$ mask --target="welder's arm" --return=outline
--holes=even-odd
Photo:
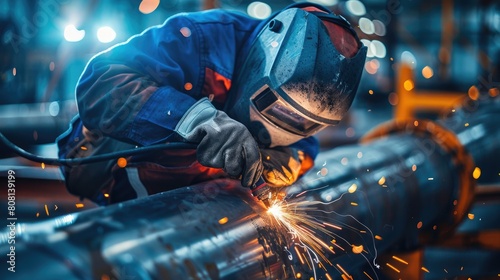
[[[262,161],[264,167],[263,176],[268,184],[273,187],[286,187],[291,185],[313,166],[315,156],[317,155],[314,138],[306,139],[291,146],[285,147],[278,147],[265,149],[261,149]]]
[[[203,98],[193,105],[186,113],[179,122],[175,129],[176,132],[187,141],[198,144],[197,149],[197,159],[203,165],[216,168],[221,168],[231,176],[235,177],[242,176],[241,182],[243,186],[250,187],[259,179],[262,173],[262,164],[260,152],[256,142],[246,127],[242,124],[228,117],[225,112],[217,110],[207,98]]]
[[[97,55],[91,59],[79,80],[76,91],[79,113],[85,127],[94,133],[141,145],[147,145],[165,142],[170,136],[175,135],[174,128],[183,115],[197,100],[199,86],[194,82],[199,81],[199,57],[193,46],[197,44],[197,36],[186,38],[179,31],[181,25],[190,27],[189,22],[180,18],[175,18],[161,26],[152,28],[122,44],[117,45]],[[184,87],[187,82],[192,82],[192,89]],[[187,57],[191,59],[180,59]]]

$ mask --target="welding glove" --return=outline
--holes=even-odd
[[[275,147],[277,148],[261,149],[262,161],[264,167],[263,176],[268,184],[273,187],[284,187],[292,185],[302,173],[302,163],[305,156],[303,152],[295,148],[287,147]]]
[[[263,168],[261,158],[260,151],[256,142],[246,127],[242,124],[228,117],[225,112],[217,110],[206,97],[193,104],[183,116],[174,130],[187,141],[198,144],[197,151],[197,158],[200,163],[205,166],[217,168],[221,168],[229,175],[234,178],[241,176],[241,182],[243,186],[248,187],[252,186],[261,176]]]

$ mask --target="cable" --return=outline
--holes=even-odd
[[[132,149],[92,156],[85,158],[65,159],[42,157],[28,152],[13,143],[9,140],[0,132],[0,141],[6,145],[12,151],[20,156],[32,161],[49,165],[64,166],[68,166],[92,163],[114,159],[122,157],[136,155],[154,151],[174,149],[195,149],[196,145],[191,143],[175,142],[154,145]]]

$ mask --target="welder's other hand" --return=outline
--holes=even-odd
[[[203,165],[216,168],[221,168],[229,175],[233,177],[239,177],[241,174],[241,181],[243,186],[250,187],[256,182],[261,175],[263,168],[261,158],[260,151],[256,142],[246,127],[242,124],[232,119],[225,113],[216,109],[207,98],[203,98],[193,105],[183,116],[174,130],[187,141],[198,144],[197,151],[197,159]]]
[[[264,167],[263,176],[269,185],[273,187],[284,187],[292,185],[298,178],[301,174],[302,168],[302,162],[304,158],[304,153],[296,148],[284,147],[275,147],[277,148],[261,149],[262,161]]]

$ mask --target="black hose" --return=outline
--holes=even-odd
[[[12,151],[22,157],[34,162],[43,163],[47,165],[64,166],[78,165],[92,163],[125,157],[135,155],[142,154],[147,152],[163,150],[182,149],[196,149],[196,145],[191,143],[175,142],[159,144],[131,149],[115,152],[92,156],[85,158],[64,159],[43,157],[30,153],[16,145],[9,140],[0,132],[0,141],[6,145]]]

